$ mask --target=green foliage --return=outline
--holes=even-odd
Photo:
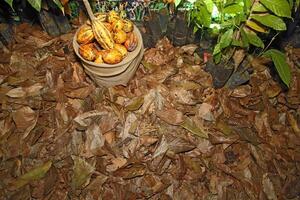
[[[287,65],[285,54],[275,49],[270,49],[264,53],[264,56],[271,58],[274,63],[276,69],[280,77],[285,84],[289,87],[289,86],[291,79],[291,73],[288,63]]]
[[[40,12],[41,8],[41,1],[43,0],[27,0],[32,7],[39,12]]]
[[[196,0],[194,4],[194,9],[190,11],[190,22],[198,29],[208,30],[216,27],[220,27],[218,41],[213,51],[214,61],[217,63],[222,60],[227,61],[231,58],[236,47],[243,48],[247,50],[250,46],[254,46],[265,51],[265,46],[264,42],[261,38],[261,34],[269,34],[271,29],[278,32],[286,30],[286,25],[283,18],[291,18],[291,12],[293,8],[299,4],[299,0],[289,2],[288,0]],[[282,64],[282,59],[273,59],[274,55],[279,55],[277,51],[270,51],[268,55],[272,55],[271,57],[275,64],[277,70],[284,82],[288,85],[290,80],[288,77],[287,72]]]
[[[27,0],[27,1],[36,11],[40,12],[41,10],[42,0]],[[61,0],[53,0],[53,1],[64,14],[64,8],[60,1]],[[13,0],[3,0],[8,3],[13,10]]]

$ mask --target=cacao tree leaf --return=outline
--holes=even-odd
[[[33,8],[39,12],[40,12],[41,8],[41,4],[42,0],[27,0]]]
[[[260,4],[261,3],[267,8],[277,15],[278,16],[282,17],[286,17],[291,18],[291,10],[289,4],[287,0],[260,0]]]
[[[62,12],[64,14],[65,14],[64,11],[64,7],[61,2],[60,0],[53,0],[53,1],[58,7]]]
[[[220,42],[220,48],[221,50],[227,47],[231,44],[233,37],[233,29],[231,29],[227,30],[221,37]]]
[[[221,51],[220,43],[216,44],[218,45],[215,45],[213,53],[213,55],[216,55],[220,53]]]
[[[263,41],[259,38],[255,32],[248,30],[250,31],[245,31],[246,35],[248,39],[249,43],[257,47],[264,48],[264,44]]]
[[[263,33],[267,33],[268,31],[263,27],[259,25],[253,21],[249,20],[247,20],[246,23],[247,26],[256,31]]]
[[[281,31],[286,30],[286,25],[284,21],[279,17],[278,17],[274,15],[268,14],[266,15],[262,15],[264,16],[258,15],[252,15],[251,18],[252,18],[264,25],[273,28],[275,30]]]
[[[203,5],[199,7],[199,12],[196,18],[197,22],[202,25],[206,27],[209,27],[211,23],[211,13],[209,13],[209,12],[206,7],[206,6]]]
[[[175,7],[176,7],[180,4],[182,0],[175,0]]]
[[[243,6],[239,4],[232,4],[230,5],[225,7],[223,11],[225,13],[229,14],[233,14],[242,13],[243,11]]]
[[[249,47],[249,43],[248,38],[244,30],[245,29],[241,29],[241,37],[243,44],[244,47]]]
[[[290,68],[286,61],[286,57],[284,53],[283,53],[278,50],[274,49],[270,49],[264,53],[264,56],[271,58],[274,63],[276,69],[282,81],[289,87],[291,79],[291,73]]]
[[[4,0],[5,2],[9,4],[12,9],[13,9],[13,0]]]
[[[12,183],[11,188],[12,189],[16,189],[20,188],[25,185],[32,181],[40,179],[44,177],[52,165],[52,161],[48,161],[42,165],[35,168],[21,176],[14,182]]]
[[[257,3],[254,3],[252,10],[254,12],[267,12],[268,11],[266,7],[260,3],[259,2],[255,2]]]

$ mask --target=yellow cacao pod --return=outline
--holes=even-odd
[[[115,31],[115,32],[123,29],[124,25],[123,20],[116,20],[118,21],[114,21],[112,24],[113,31]]]
[[[109,23],[113,23],[118,20],[120,20],[120,18],[117,12],[115,11],[110,11],[108,15],[108,19],[107,19]]]
[[[95,59],[96,55],[95,47],[93,43],[89,43],[91,44],[85,44],[80,46],[79,51],[79,53],[85,60],[92,61]]]
[[[129,20],[123,20],[123,25],[124,23],[123,30],[127,33],[132,32],[134,27],[133,23]]]
[[[83,25],[78,32],[77,37],[77,42],[80,44],[86,44],[92,42],[94,39],[94,35],[93,31],[91,27],[87,25]]]
[[[114,47],[114,41],[112,36],[110,32],[106,27],[103,22],[102,22],[99,20],[94,20],[92,26],[95,38],[102,48],[107,50],[109,49],[113,49]]]
[[[104,22],[105,27],[107,28],[109,32],[113,32],[113,28],[111,24],[107,22]]]
[[[124,43],[126,41],[127,37],[126,31],[125,33],[123,30],[118,30],[114,35],[114,39],[115,43],[120,44]]]
[[[127,55],[128,52],[125,46],[120,44],[115,44],[114,50],[115,48],[117,50],[122,54],[123,58]]]
[[[134,51],[137,46],[138,42],[137,37],[134,32],[131,32],[127,34],[127,38],[124,44],[124,45],[129,52]]]
[[[110,64],[116,64],[122,61],[123,57],[121,53],[118,50],[114,49],[110,49],[112,50],[107,50],[103,52],[103,56],[102,56],[105,63]]]
[[[102,54],[97,54],[94,62],[98,64],[103,64],[104,63],[103,59]]]

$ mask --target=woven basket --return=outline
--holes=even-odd
[[[85,60],[79,53],[79,45],[76,40],[78,32],[80,28],[77,31],[73,39],[73,47],[76,54],[80,59],[85,71],[97,84],[102,86],[109,87],[117,85],[122,85],[126,86],[129,80],[132,78],[142,59],[144,52],[143,40],[140,32],[136,26],[134,26],[134,32],[138,39],[138,44],[135,50],[131,52],[129,52],[126,56],[120,63],[111,65],[109,64],[98,64]]]

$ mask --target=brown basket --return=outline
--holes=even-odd
[[[77,31],[73,39],[73,47],[77,56],[81,59],[81,62],[86,72],[97,84],[102,86],[109,87],[117,85],[122,85],[126,86],[128,82],[133,76],[135,72],[138,67],[143,56],[144,52],[143,40],[140,32],[135,25],[133,30],[136,35],[138,39],[138,44],[135,50],[131,52],[129,52],[126,56],[120,63],[112,65],[106,64],[98,64],[85,60],[79,53],[79,45],[76,40],[78,32],[80,28]]]

